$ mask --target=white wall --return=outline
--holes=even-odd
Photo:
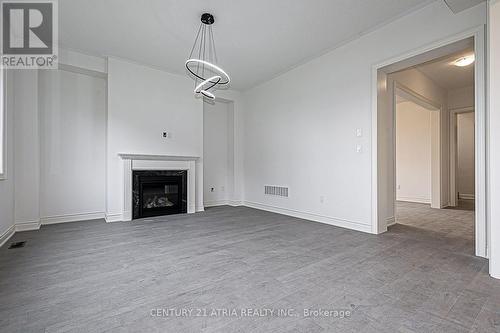
[[[59,48],[59,65],[63,64],[64,66],[68,66],[98,73],[107,73],[107,62],[105,58],[93,56],[70,50]]]
[[[390,78],[405,86],[426,99],[445,108],[445,112],[448,106],[448,91],[439,85],[434,81],[418,70],[412,68],[402,71],[390,74]]]
[[[60,71],[13,70],[8,72],[8,117],[7,121],[8,151],[7,180],[0,182],[1,234],[5,225],[15,225],[16,231],[38,229],[41,223],[60,222],[66,220],[78,220],[78,214],[94,213],[96,208],[103,214],[103,191],[95,191],[95,183],[88,181],[91,172],[97,171],[98,176],[104,174],[103,156],[85,162],[78,160],[75,151],[85,156],[91,144],[99,145],[91,150],[103,150],[104,140],[103,132],[94,129],[100,125],[104,129],[105,91],[100,87],[90,85],[84,80],[68,80],[67,77],[82,75],[64,72],[65,77],[58,86],[52,86],[52,90],[43,84],[48,76],[57,76]],[[68,54],[62,52],[60,57],[61,67],[67,66],[66,60],[72,62],[69,69],[96,72],[105,69],[104,59],[81,55],[75,52]],[[60,162],[70,168],[60,172],[44,166],[53,166],[56,159],[52,154],[57,150],[60,155]],[[40,103],[48,100],[49,94],[53,103],[60,103],[57,109],[40,107]],[[47,117],[51,117],[51,121],[58,117],[60,122],[48,128]],[[101,92],[100,101],[95,100],[97,90]],[[99,119],[95,118],[96,114],[95,106],[99,106]],[[78,188],[72,192],[69,188],[73,184]],[[87,109],[83,110],[86,102],[91,102],[95,105],[87,104]],[[58,142],[49,139],[57,136]],[[77,174],[79,178],[75,180],[72,176]],[[87,121],[92,123],[82,127]],[[95,182],[103,182],[102,177]],[[89,201],[96,205],[88,206]],[[46,149],[51,149],[49,154]]]
[[[39,72],[40,162],[40,215],[42,219],[48,219],[72,216],[76,219],[87,219],[93,214],[100,216],[104,215],[105,205],[105,140],[106,118],[106,80],[98,77],[61,70],[47,70]]]
[[[204,103],[203,108],[204,125],[203,132],[203,159],[204,173],[203,177],[204,187],[204,207],[226,204],[231,195],[233,188],[234,158],[234,123],[233,102],[228,103],[219,101],[212,103]]]
[[[490,223],[489,227],[490,261],[490,275],[500,279],[500,205],[497,204],[500,202],[500,149],[498,149],[498,142],[500,142],[500,96],[497,91],[500,91],[500,1],[496,0],[489,1],[489,93],[489,178],[489,191],[490,195],[489,202],[489,219]]]
[[[15,113],[14,118],[14,143],[15,151],[14,158],[15,200],[15,224],[30,228],[34,225],[37,226],[40,221],[39,188],[40,180],[39,147],[38,86],[38,72],[31,70],[16,70],[14,77],[14,82],[13,84],[15,93],[14,100]]]
[[[474,86],[465,87],[451,90],[448,91],[448,107],[451,111],[453,109],[470,108],[470,107],[474,108],[475,97],[474,94]]]
[[[13,231],[14,221],[14,130],[13,132],[14,113],[13,94],[14,96],[13,85],[13,77],[14,73],[11,71],[7,71],[6,76],[5,112],[6,110],[5,119],[5,157],[5,179],[0,180],[0,244],[8,238],[9,234]]]
[[[485,23],[485,4],[480,5],[456,15],[449,10],[444,2],[438,1],[290,71],[245,93],[245,200],[249,205],[366,231],[377,231],[372,229],[371,154],[371,120],[372,66],[405,53],[446,38]],[[279,185],[290,185],[291,198],[280,199],[263,195],[263,185],[269,183]],[[355,134],[357,128],[363,129],[363,137],[357,138]],[[362,153],[356,153],[356,144],[362,145]]]
[[[470,86],[451,90],[448,91],[448,106],[451,117],[450,122],[453,127],[451,130],[450,143],[450,154],[451,160],[450,167],[450,177],[453,181],[450,187],[450,200],[452,205],[457,206],[458,192],[462,192],[462,197],[475,198],[475,189],[473,188],[475,181],[475,175],[469,175],[470,171],[475,172],[475,166],[469,167],[469,172],[464,173],[462,167],[462,172],[459,172],[459,162],[457,154],[459,148],[457,145],[457,138],[460,139],[457,132],[458,125],[458,118],[462,112],[474,111],[475,103],[475,86]],[[469,130],[471,130],[472,139],[466,144],[474,144],[476,139],[474,136],[475,127]],[[467,183],[467,189],[459,189],[460,183]],[[473,150],[467,154],[474,154],[475,147],[471,147],[468,151]],[[467,163],[475,163],[475,156],[473,155],[469,158],[473,161]],[[465,145],[462,139],[462,147]],[[473,123],[475,121],[471,115]],[[464,156],[464,151],[462,151],[462,156]]]
[[[396,109],[396,200],[424,203],[431,203],[431,112],[439,112],[429,110],[410,101],[406,101],[397,104]]]
[[[475,122],[474,118],[475,116],[473,112],[466,113],[457,114],[457,189],[459,193],[459,197],[465,199],[473,199],[475,194],[475,141],[474,137],[475,131]]]
[[[229,134],[233,139],[228,141],[229,149],[232,149],[232,152],[228,152],[229,156],[233,155],[233,171],[229,170],[228,175],[233,180],[228,180],[230,185],[232,181],[232,189],[231,186],[227,190],[227,203],[231,205],[241,205],[244,201],[244,128],[245,105],[244,98],[240,92],[229,90],[218,90],[216,94],[218,99],[223,100],[229,103],[230,115],[232,111],[233,123],[228,125],[229,131],[233,132]]]
[[[117,59],[112,58],[108,60],[108,111],[107,134],[107,201],[106,216],[118,219],[123,210],[123,168],[119,153],[196,156],[203,156],[203,107],[201,99],[195,99],[192,92],[193,82],[188,77],[173,74],[137,64]],[[162,138],[163,131],[169,131],[173,137],[166,139]]]
[[[193,97],[192,90],[192,81],[186,77],[176,75],[115,59],[110,60],[112,68],[109,106],[110,114],[106,113],[106,62],[101,59],[72,52],[62,52],[60,58],[62,70],[41,72],[35,71],[16,71],[11,74],[11,91],[16,93],[10,100],[12,107],[8,124],[9,135],[17,138],[9,141],[10,149],[12,167],[8,179],[0,182],[1,216],[0,235],[16,222],[18,230],[37,229],[41,223],[52,223],[101,217],[105,213],[106,193],[106,162],[115,163],[119,160],[117,152],[203,156],[203,109],[201,100]],[[243,159],[241,147],[242,107],[240,93],[227,90],[219,93],[225,99],[233,101],[234,121],[233,136],[234,173],[227,173],[233,185],[228,192],[228,201],[236,204],[242,202],[243,175]],[[110,183],[122,184],[120,163],[117,169],[110,168]],[[112,186],[110,190],[119,193],[119,198],[111,197],[111,205],[121,206],[122,190]],[[166,141],[160,136],[163,131],[171,131],[172,137]],[[197,167],[202,174],[203,161],[202,157]],[[106,145],[106,135],[109,135],[109,146]],[[109,154],[102,156],[108,148]]]
[[[6,126],[6,112],[7,104],[6,92],[7,94],[6,87],[7,83],[6,82],[7,78],[6,69],[0,68],[0,180],[3,180],[5,177],[4,172],[5,174],[5,164],[6,144],[5,132]]]
[[[448,99],[448,92],[428,77],[421,72],[415,69],[409,69],[394,73],[389,75],[389,80],[397,82],[420,96],[431,104],[436,106],[441,110],[437,113],[431,113],[431,131],[432,135],[431,140],[431,161],[432,165],[431,176],[431,207],[436,208],[441,208],[449,205],[449,122]]]

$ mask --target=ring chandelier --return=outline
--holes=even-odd
[[[221,68],[217,64],[217,55],[213,36],[212,25],[215,20],[212,14],[208,13],[204,13],[201,17],[201,23],[188,59],[185,63],[185,67],[195,82],[195,86],[194,91],[195,95],[202,96],[208,99],[215,99],[215,95],[209,90],[212,90],[229,85],[230,81],[229,75]]]

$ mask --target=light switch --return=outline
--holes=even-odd
[[[362,134],[362,130],[361,128],[357,128],[356,131],[356,137],[362,137],[363,133]]]
[[[361,144],[357,144],[356,147],[356,151],[357,153],[361,153],[362,151],[362,145]]]

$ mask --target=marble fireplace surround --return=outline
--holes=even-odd
[[[194,156],[151,155],[120,153],[119,156],[123,162],[124,187],[123,200],[123,211],[122,213],[123,221],[132,221],[132,170],[187,170],[187,213],[194,213],[197,211],[203,211],[203,206],[197,205],[196,202],[203,202],[203,191],[202,186],[196,186],[197,182],[202,183],[202,179],[197,179],[201,173],[199,165],[199,157]],[[201,194],[201,198],[197,199]]]

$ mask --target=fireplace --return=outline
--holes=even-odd
[[[133,170],[132,174],[133,178],[132,185],[132,215],[133,219],[174,214],[187,213],[187,170]]]

